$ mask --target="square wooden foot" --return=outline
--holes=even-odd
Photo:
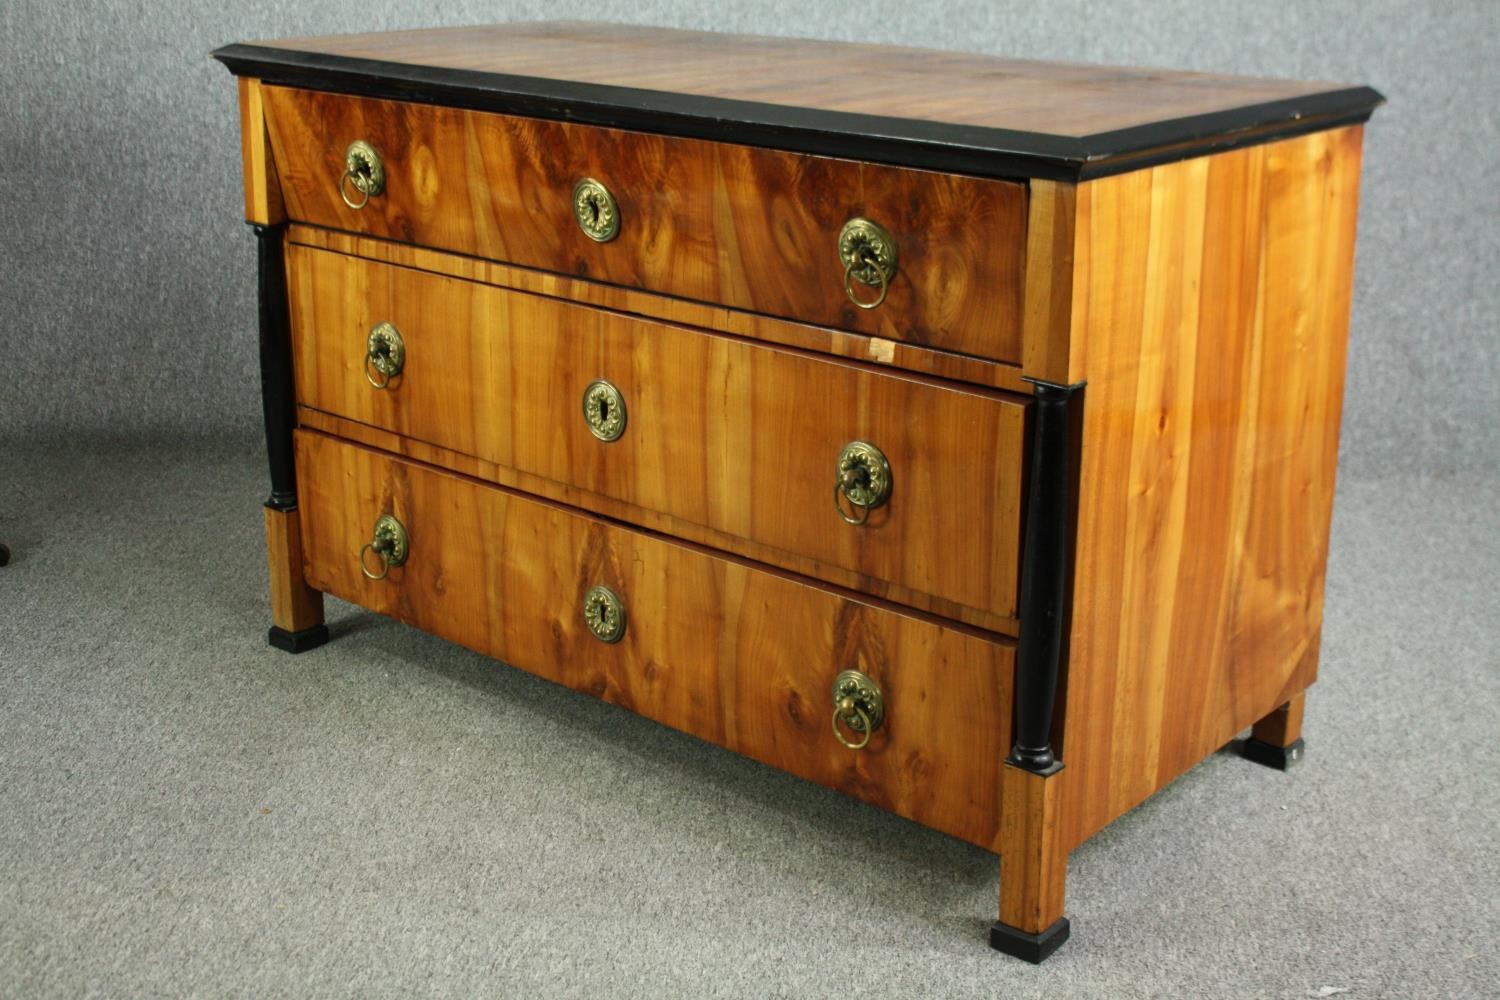
[[[999,919],[990,930],[990,944],[995,949],[1034,963],[1042,961],[1068,939],[1071,925],[1063,914],[1065,897],[1067,854],[1062,848],[1057,833],[1058,790],[1065,771],[1042,776],[1006,762],[1002,770],[1002,810],[1000,844],[1001,867]]]
[[[1276,769],[1284,771],[1301,760],[1305,754],[1305,744],[1301,732],[1305,695],[1304,691],[1254,724],[1251,737],[1239,745],[1239,752],[1245,759]]]
[[[268,641],[273,647],[294,653],[303,652],[326,643],[329,636],[324,622],[323,595],[305,583],[299,514],[297,510],[284,511],[266,507],[265,515],[271,607],[273,627],[269,630]]]

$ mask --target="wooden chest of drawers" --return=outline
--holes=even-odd
[[[533,24],[231,45],[215,54],[239,77],[246,215],[258,232],[262,371],[272,491],[266,506],[274,645],[296,652],[323,643],[322,593],[333,594],[997,852],[1002,868],[994,947],[1038,962],[1066,939],[1065,858],[1076,845],[1247,728],[1246,756],[1282,767],[1301,757],[1301,703],[1316,673],[1350,293],[1362,125],[1381,98],[1367,88],[1017,62],[977,56],[607,26]]]

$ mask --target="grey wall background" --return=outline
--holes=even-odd
[[[817,5],[803,0],[728,5],[680,0],[419,3],[409,0],[263,3],[5,0],[0,6],[0,437],[204,435],[250,437],[258,431],[252,238],[242,222],[235,92],[231,77],[207,54],[221,43],[279,36],[564,17],[976,50],[1000,54],[1371,83],[1389,98],[1367,132],[1362,218],[1342,459],[1345,473],[1500,471],[1500,234],[1499,5],[1493,0],[1314,0],[1285,4],[1214,0],[1069,0],[927,4],[889,0]]]

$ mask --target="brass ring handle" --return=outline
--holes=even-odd
[[[888,277],[884,268],[874,259],[868,256],[846,263],[844,275],[844,289],[849,300],[858,308],[868,310],[877,308],[885,301],[889,288]],[[866,301],[860,299],[854,290],[851,283],[856,268],[862,265],[875,272],[879,279],[879,294],[874,300]]]
[[[852,750],[860,750],[867,746],[873,734],[873,727],[870,719],[854,698],[848,697],[835,707],[833,718],[833,730],[835,735],[844,746]],[[851,728],[863,734],[859,742],[851,742],[843,733],[839,721],[851,713],[858,719],[859,726]]]
[[[843,286],[847,297],[857,308],[868,310],[878,308],[886,299],[898,267],[898,248],[894,237],[880,225],[868,219],[858,217],[849,220],[841,229],[838,239],[838,254],[844,266]],[[872,300],[862,300],[854,291],[854,281],[879,289],[877,297]]]
[[[383,373],[379,368],[374,358],[366,355],[365,372],[368,381],[374,388],[382,390],[388,388],[390,381],[390,376]]]
[[[888,460],[878,447],[868,442],[857,440],[845,445],[837,459],[833,498],[835,510],[846,523],[855,526],[865,525],[872,510],[883,505],[889,500],[892,489],[892,471]],[[856,513],[845,512],[845,499]]]
[[[858,517],[852,517],[845,512],[842,500],[845,495],[849,477],[847,475],[835,481],[833,498],[835,509],[846,523],[856,526],[863,525],[868,519],[871,508],[867,506],[853,505],[860,513]]]
[[[372,197],[381,194],[384,189],[384,171],[382,158],[370,143],[364,140],[356,140],[348,146],[345,152],[345,169],[337,183],[340,196],[347,206],[356,211],[366,206]],[[359,195],[358,201],[349,195],[350,184]]]
[[[404,366],[404,340],[396,327],[387,321],[375,325],[369,333],[366,344],[365,373],[370,384],[377,389],[386,389],[393,378],[400,374]]]
[[[367,579],[378,581],[385,579],[388,575],[391,567],[391,563],[386,552],[378,546],[376,541],[366,542],[360,551],[359,560],[361,570]],[[377,574],[370,571],[365,555],[368,552],[373,552],[380,558],[382,570]]]
[[[360,186],[360,179],[354,171],[346,169],[339,181],[339,193],[345,204],[356,211],[362,209],[370,201],[370,193],[366,188]],[[347,188],[350,181],[352,181],[355,189],[363,197],[357,202],[349,196]]]
[[[373,581],[385,580],[393,566],[403,565],[409,554],[409,539],[404,525],[392,515],[383,515],[376,521],[370,540],[363,545],[358,554],[358,560],[363,576]],[[382,563],[379,573],[370,570],[366,553],[373,553]]]
[[[879,686],[874,680],[858,670],[844,670],[836,677],[832,689],[833,709],[832,728],[837,739],[850,750],[862,750],[869,744],[875,730],[880,729],[887,715],[884,696]],[[858,738],[852,740],[845,734],[845,730],[858,734]]]

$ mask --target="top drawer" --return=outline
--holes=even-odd
[[[287,212],[294,220],[385,237],[1008,362],[1020,361],[1020,323],[1026,192],[1020,184],[542,120],[276,87],[264,88],[267,125]],[[615,234],[602,243],[585,233],[575,213],[575,189],[584,178],[599,182],[613,198]],[[360,139],[377,153],[384,189],[358,209],[350,207],[364,198],[344,176],[348,148]],[[865,239],[840,240],[847,222],[868,219],[889,234],[895,252],[878,267],[861,262],[848,277],[841,242],[857,262],[879,252]],[[880,299],[882,274],[888,276],[885,299],[872,309],[855,306]],[[581,210],[590,216],[602,202],[596,195]]]

